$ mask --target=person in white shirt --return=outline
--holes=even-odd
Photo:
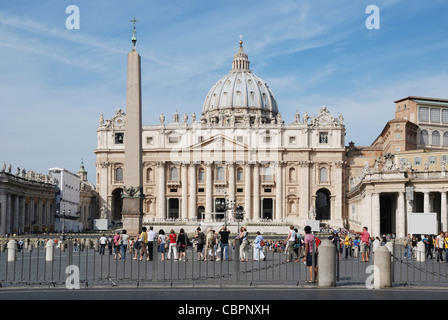
[[[285,250],[287,255],[287,259],[286,262],[288,262],[293,261],[294,257],[294,246],[296,238],[296,233],[292,224],[290,227],[290,230],[287,238],[285,242],[286,242],[286,246]]]
[[[128,247],[129,241],[129,235],[127,235],[127,231],[125,230],[122,231],[121,240],[121,244],[122,258],[124,262],[125,260],[125,255]]]
[[[99,253],[100,255],[104,255],[105,249],[105,247],[107,243],[107,239],[103,233],[102,238],[101,236],[99,240],[100,248]]]
[[[157,234],[154,231],[152,226],[149,227],[148,238],[148,244],[149,260],[152,261],[153,259],[153,254],[154,242],[156,242],[158,238]]]

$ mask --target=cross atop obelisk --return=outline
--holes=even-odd
[[[133,35],[131,40],[132,40],[134,47],[135,49],[135,45],[137,41],[136,34],[136,22],[140,22],[134,18],[136,17],[134,17],[132,21],[131,19],[130,22],[133,22]]]

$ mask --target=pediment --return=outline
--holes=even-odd
[[[223,134],[218,134],[214,136],[195,144],[190,146],[191,151],[192,150],[239,150],[243,151],[250,150],[253,149],[246,144],[245,144]]]

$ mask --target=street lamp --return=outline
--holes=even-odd
[[[243,207],[241,206],[237,206],[235,211],[233,212],[234,216],[238,223],[238,233],[240,229],[239,225],[240,223],[244,218],[245,213]]]
[[[227,193],[225,193],[225,198],[223,199],[216,199],[215,202],[215,209],[220,211],[224,211],[225,225],[227,228],[227,212],[228,210],[232,210],[235,206],[235,200],[229,200],[227,196]]]

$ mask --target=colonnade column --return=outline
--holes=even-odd
[[[252,184],[251,177],[251,164],[246,162],[245,167],[245,191],[244,189],[245,195],[245,202],[244,211],[246,212],[245,219],[249,219],[252,218],[252,212],[251,207],[252,197],[251,182]]]
[[[188,202],[188,179],[187,164],[182,162],[181,167],[181,184],[182,196],[181,213],[180,218],[183,219],[187,218]]]
[[[448,230],[448,218],[447,199],[447,193],[446,191],[442,191],[441,194],[441,226],[442,230]]]
[[[190,176],[189,187],[190,187],[189,194],[190,192],[189,199],[189,210],[187,218],[191,219],[196,217],[196,201],[197,197],[196,193],[197,193],[196,187],[197,189],[196,182],[196,165],[195,163],[191,163],[189,168],[190,172]]]
[[[430,200],[429,195],[429,191],[425,191],[424,194],[424,213],[428,213],[431,212]]]
[[[379,236],[380,232],[380,193],[376,192],[372,192],[372,229],[370,233],[373,237]]]
[[[259,163],[255,163],[254,165],[253,176],[254,185],[253,196],[253,219],[258,220],[262,219],[261,218],[260,211],[260,178]]]
[[[2,194],[1,196],[0,194],[0,234],[4,234],[7,233],[6,230],[6,223],[7,205],[7,198],[6,194]]]
[[[157,212],[156,216],[158,219],[162,219],[166,218],[166,195],[165,197],[166,189],[166,182],[165,169],[165,165],[163,162],[159,162],[158,164],[157,162],[158,172],[158,179],[159,177],[158,186]]]
[[[397,213],[396,230],[396,234],[398,238],[406,236],[405,232],[406,228],[405,221],[406,214],[405,205],[405,192],[403,191],[399,191],[398,195],[397,204]]]

